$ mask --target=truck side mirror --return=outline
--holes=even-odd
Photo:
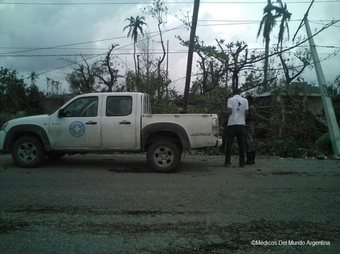
[[[64,111],[64,109],[60,109],[58,112],[58,116],[59,118],[63,118],[65,116]]]

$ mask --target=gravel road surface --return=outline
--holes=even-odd
[[[181,166],[176,173],[157,173],[150,171],[146,164],[144,155],[118,155],[86,155],[66,156],[59,161],[46,160],[42,167],[29,169],[19,168],[15,165],[9,155],[0,155],[0,253],[8,254],[15,253],[40,254],[59,253],[75,254],[84,253],[216,253],[340,253],[340,160],[292,159],[284,159],[276,157],[259,157],[254,165],[243,168],[237,167],[237,157],[233,157],[233,167],[223,168],[224,156],[183,156]]]

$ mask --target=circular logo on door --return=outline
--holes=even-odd
[[[69,131],[72,136],[77,137],[81,137],[85,132],[85,125],[83,123],[79,121],[76,121],[72,123],[71,124],[69,127]]]

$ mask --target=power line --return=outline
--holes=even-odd
[[[78,56],[95,57],[103,56],[107,54],[106,52],[104,53],[84,53],[64,54],[31,54],[11,55],[12,54],[4,55],[0,55],[0,59],[2,57],[74,57]],[[340,47],[336,46],[328,45],[316,45],[317,48],[332,49],[340,49]],[[187,50],[173,50],[168,52],[168,54],[186,54]],[[133,53],[131,52],[115,52],[114,55],[117,56],[126,56],[133,55]],[[149,51],[149,53],[155,55],[159,54],[163,54],[163,51],[159,50],[155,50],[153,51]],[[255,48],[249,48],[249,50],[264,50],[264,48],[257,47]],[[297,47],[299,48],[300,47],[301,49],[301,46]],[[328,53],[323,53],[326,54]]]
[[[83,56],[103,56],[107,54],[108,53],[102,53],[98,54],[94,53],[83,53],[75,54],[77,53],[73,54],[31,54],[13,55],[1,55],[0,57],[64,57]],[[185,54],[188,52],[186,51],[170,51],[167,53],[172,54]],[[120,53],[114,53],[114,55],[133,55],[133,53],[129,52],[124,52]],[[153,54],[163,54],[163,52],[159,50],[157,51],[151,51],[148,53]]]
[[[117,39],[126,38],[125,36],[123,37],[109,38],[105,39],[90,41],[76,43],[60,45],[58,46],[40,47],[41,48],[28,49],[19,51],[3,53],[0,53],[0,55],[6,54],[10,54],[23,53],[32,51],[43,50],[55,49],[60,48],[72,46],[81,45],[86,44],[99,42],[113,40]]]
[[[126,38],[126,36],[119,36],[121,37],[116,37],[103,39],[97,40],[89,41],[74,43],[60,45],[44,47],[35,48],[31,48],[17,51],[10,52],[0,53],[0,56],[4,55],[13,54],[24,53],[34,51],[46,50],[57,49],[67,49],[71,46],[75,46],[80,45],[89,44],[106,41],[115,40]],[[168,32],[185,28],[185,25],[181,25],[170,29],[166,30],[162,33],[166,33]],[[153,36],[149,37],[152,38],[156,36],[158,36],[158,31],[154,31],[156,32],[152,32],[148,33]],[[127,45],[119,47],[115,50],[124,48],[129,46],[133,44],[133,43]],[[4,48],[2,47],[0,47],[0,48]],[[6,47],[9,48],[11,47]]]
[[[143,2],[88,2],[69,2],[71,1],[65,2],[23,2],[17,1],[19,2],[2,1],[0,4],[5,5],[40,5],[44,6],[49,5],[54,5],[58,6],[63,5],[115,5],[135,5],[139,4],[140,5],[153,4],[153,1]],[[263,4],[267,4],[267,2],[265,1],[240,1],[234,0],[236,1],[202,1],[201,4]],[[307,0],[293,1],[295,0],[291,1],[285,1],[285,3],[290,4],[306,4],[311,2]],[[166,2],[166,1],[162,3],[165,4],[192,4],[192,1],[182,1]],[[320,1],[315,1],[315,3],[340,3],[340,0],[323,0],[325,1],[318,0]]]
[[[70,47],[98,42],[114,40],[119,39],[126,38],[126,36],[120,36],[120,37],[104,39],[92,41],[81,42],[54,46],[37,48],[16,48],[20,50],[18,51],[4,53],[0,53],[0,57],[61,57],[78,56],[82,55],[87,56],[92,58],[102,56],[107,53],[89,54],[42,54],[38,54],[26,55],[21,53],[43,50],[58,50],[73,49]],[[240,21],[220,20],[199,20],[199,22],[228,22],[232,24],[225,24],[199,25],[202,26],[231,25],[250,24],[258,24],[260,20],[257,21],[253,20]],[[237,3],[244,3],[250,4],[257,3],[266,4],[266,2],[240,1],[242,2],[237,1]],[[236,3],[236,2],[227,1],[221,2],[217,2],[200,2],[203,3]],[[309,3],[309,1],[299,1],[289,2],[285,2],[289,4],[292,3]],[[340,0],[334,1],[317,1],[315,2],[324,3],[329,2],[340,3]],[[178,29],[182,29],[186,26],[181,24],[180,28],[174,28],[164,32],[167,32]],[[177,52],[173,51],[168,53],[173,54],[178,54],[187,53],[187,51],[183,52]],[[117,50],[128,47],[133,44],[129,44],[124,46],[117,48]],[[118,55],[131,55],[131,53],[115,53]],[[61,69],[67,66],[63,66],[43,73],[42,74],[58,69]],[[30,4],[30,2],[17,2],[16,4]],[[131,3],[105,3],[108,4],[133,4]],[[14,4],[11,2],[0,2],[0,4]],[[335,48],[339,48],[332,46],[324,46],[322,47]],[[89,48],[89,50],[98,50],[100,49],[94,48]],[[54,3],[59,5],[64,4],[68,4],[67,3]],[[188,3],[192,4],[192,2],[177,2],[180,3]],[[90,3],[93,5],[102,3]],[[82,48],[73,48],[75,49],[82,50]],[[48,3],[41,3],[46,5],[50,3]],[[75,4],[82,4],[82,3],[72,3]],[[137,3],[140,4],[146,4],[145,3]],[[83,3],[88,5],[89,3]],[[321,22],[326,20],[320,20]],[[157,31],[152,33],[158,33]],[[1,49],[6,47],[0,47]],[[12,54],[18,54],[16,55],[10,55]],[[38,2],[34,4],[39,4]],[[154,35],[157,36],[158,34]]]
[[[4,52],[0,53],[0,57],[2,56],[6,56],[15,54],[24,53],[35,51],[50,50],[72,50],[70,49],[77,50],[107,50],[107,48],[74,48],[70,46],[82,45],[86,44],[90,44],[100,42],[115,40],[126,38],[126,36],[121,36],[119,37],[115,37],[89,41],[73,43],[59,45],[43,47],[33,48],[9,47],[0,47],[0,49],[19,49],[16,51],[8,52]],[[261,21],[259,20],[204,20],[198,20],[201,22],[230,22],[230,24],[204,24],[198,25],[202,27],[205,26],[218,26],[229,25],[252,24],[257,24]],[[164,33],[185,28],[185,25],[181,25],[171,29],[165,30]],[[322,24],[317,22],[328,22],[331,20],[312,20],[311,23],[322,25]],[[158,31],[153,32],[148,33],[150,34],[156,34],[150,38],[158,36]],[[124,48],[132,45],[132,43],[127,45],[119,47],[116,50]],[[292,22],[296,21],[300,22],[302,20],[291,20]]]

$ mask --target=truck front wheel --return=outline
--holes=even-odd
[[[179,163],[180,163],[180,159],[181,155],[179,147],[171,141],[169,140],[159,140],[161,141],[157,141],[151,145],[147,151],[147,161],[153,170],[161,172],[167,172],[175,170]]]
[[[12,147],[12,157],[13,159],[19,166],[27,168],[35,167],[39,166],[42,162],[44,158],[45,154],[42,143],[36,138],[29,136],[24,136],[22,137],[17,139],[14,143]]]

